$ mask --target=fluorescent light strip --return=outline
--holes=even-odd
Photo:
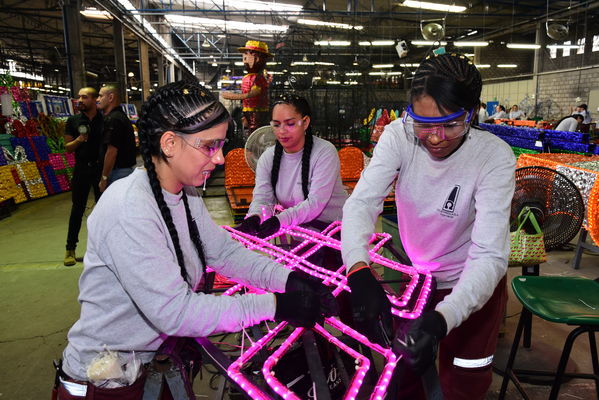
[[[489,64],[475,64],[476,68],[480,69],[483,68],[490,68],[491,65]]]
[[[393,68],[394,66],[394,64],[375,64],[371,67],[376,68]]]
[[[389,40],[374,40],[376,41],[371,41],[372,46],[393,46],[395,45],[395,41]]]
[[[515,68],[519,66],[516,64],[498,64],[497,67],[500,68]]]
[[[173,14],[166,14],[165,18],[170,24],[174,26],[194,28],[219,27],[226,30],[253,32],[286,32],[288,29],[288,25],[255,24],[246,22],[227,20],[208,18],[195,17]]]
[[[41,75],[34,74],[17,71],[12,71],[5,69],[1,69],[0,67],[0,74],[6,74],[10,75],[15,78],[21,78],[38,81],[44,81],[44,77]]]
[[[538,49],[542,46],[538,44],[534,44],[514,43],[509,43],[505,46],[508,48],[515,49]]]
[[[325,83],[332,85],[337,85],[342,83],[339,81],[328,81]]]
[[[435,3],[418,1],[406,0],[401,5],[406,7],[424,9],[439,11],[453,12],[456,13],[465,11],[467,7],[461,6],[450,5]]]
[[[175,58],[182,65],[193,75],[194,71],[164,39],[156,30],[151,23],[141,16],[137,10],[129,0],[118,0],[121,5],[126,9],[131,12],[133,18],[141,24],[163,47],[168,54],[163,55],[171,62],[174,62]]]
[[[400,64],[401,67],[418,67],[421,65],[418,63],[407,63],[403,64]]]
[[[447,45],[447,42],[445,41],[428,41],[418,40],[415,40],[411,41],[411,45],[422,46],[438,45],[442,46]]]
[[[347,24],[322,21],[306,19],[297,19],[297,23],[305,25],[316,26],[321,26],[349,30],[353,29],[358,30],[362,30],[364,26],[355,26]]]
[[[350,46],[352,42],[348,41],[315,41],[314,43],[315,45],[324,46]]]
[[[581,46],[577,45],[572,45],[564,44],[562,45],[557,44],[553,45],[547,45],[546,47],[549,49],[577,49]]]
[[[293,71],[289,74],[294,75],[305,75],[309,74],[307,72],[299,71]]]
[[[481,47],[488,46],[489,43],[486,41],[457,41],[453,44],[457,47]]]
[[[304,61],[296,61],[298,62],[293,62],[292,61],[291,66],[312,66],[316,64],[314,62]]]
[[[278,71],[267,71],[268,74],[275,75],[282,75],[285,73]]]
[[[369,72],[368,75],[373,76],[382,76],[386,75],[386,73],[382,71],[377,71],[373,72]]]
[[[360,72],[348,72],[344,74],[347,76],[360,76],[363,74]]]
[[[87,18],[94,19],[101,19],[110,20],[114,17],[108,12],[103,10],[99,10],[93,7],[87,7],[87,8],[79,12]]]
[[[240,61],[236,62],[234,62],[234,65],[237,66],[244,66],[244,63]]]
[[[245,0],[222,0],[216,3],[205,1],[202,3],[211,5],[218,4],[224,4],[225,7],[230,7],[238,9],[247,10],[270,11],[281,11],[294,12],[298,13],[304,8],[299,5],[289,4],[269,1]]]

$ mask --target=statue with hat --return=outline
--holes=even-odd
[[[267,44],[261,41],[248,40],[244,47],[237,48],[243,55],[243,64],[248,73],[243,77],[241,87],[241,93],[222,92],[222,98],[230,100],[242,100],[243,112],[246,121],[247,121],[249,133],[253,132],[257,128],[268,124],[268,112],[269,108],[268,89],[268,82],[264,74],[264,70],[267,58],[274,56],[269,52]]]

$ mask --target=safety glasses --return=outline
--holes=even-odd
[[[469,130],[471,121],[473,114],[473,109],[468,112],[463,109],[451,114],[439,117],[426,117],[417,115],[413,112],[411,104],[407,109],[402,121],[404,125],[405,130],[408,135],[413,136],[421,140],[427,140],[431,135],[435,135],[442,140],[453,140],[464,136]],[[459,120],[457,119],[467,114],[465,119]]]
[[[284,121],[282,123],[278,121],[270,121],[270,126],[274,129],[272,130],[277,130],[282,128],[286,130],[287,131],[291,131],[297,126],[301,127],[302,126],[304,122],[304,118],[302,118],[298,120],[292,119]]]
[[[187,135],[181,134],[177,134],[186,144],[201,152],[205,155],[211,157],[215,155],[218,151],[222,149],[225,143],[228,142],[228,139],[218,139],[210,140],[196,139],[192,141],[188,141],[185,137]]]

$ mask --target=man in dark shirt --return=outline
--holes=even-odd
[[[89,191],[93,189],[96,203],[100,196],[99,183],[101,167],[100,162],[100,153],[103,135],[103,116],[97,111],[96,102],[99,93],[94,88],[86,87],[80,90],[78,94],[78,106],[79,114],[69,117],[67,121],[64,134],[67,153],[75,152],[75,165],[71,184],[72,190],[72,205],[69,223],[64,264],[66,266],[76,265],[75,251],[82,222],[83,215],[86,209]]]
[[[103,111],[104,117],[104,159],[101,178],[99,187],[102,192],[113,182],[130,174],[133,170],[136,164],[136,155],[135,138],[132,124],[120,106],[121,100],[119,89],[114,85],[106,85],[100,89],[98,100],[98,108]]]

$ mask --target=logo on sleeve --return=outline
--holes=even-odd
[[[453,217],[459,215],[455,211],[460,191],[460,185],[455,185],[449,194],[445,201],[441,210],[440,209],[441,214],[449,217]]]

